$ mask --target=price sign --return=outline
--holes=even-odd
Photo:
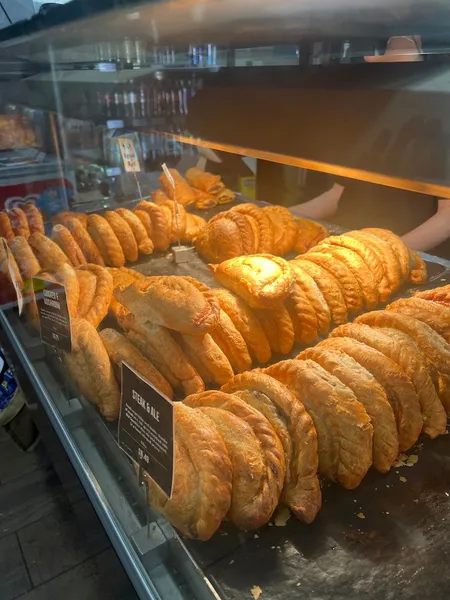
[[[127,138],[119,137],[118,140],[120,150],[124,164],[125,170],[128,172],[140,172],[140,166],[133,141]]]
[[[62,284],[41,278],[33,278],[33,286],[35,294],[40,323],[41,341],[46,344],[69,353],[71,352],[72,347],[70,317],[67,304],[66,289]]]
[[[174,416],[173,403],[150,383],[136,372],[126,363],[122,363],[122,396],[118,435],[120,448],[141,467],[157,484],[170,499],[172,494],[174,469]]]
[[[14,266],[14,259],[12,254],[5,239],[2,238],[3,249],[6,255],[7,259],[7,263],[8,273],[12,284],[16,293],[18,307],[19,317],[22,313],[24,300],[23,297],[23,292],[21,283],[17,280],[17,272]]]

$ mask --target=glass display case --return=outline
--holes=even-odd
[[[448,166],[447,2],[375,1],[369,8],[358,2],[185,1],[88,3],[75,0],[0,31],[0,209],[1,341],[29,397],[42,431],[51,430],[58,443],[51,453],[57,463],[62,449],[89,497],[140,598],[335,598],[438,597],[447,589],[449,450],[446,434],[450,347],[450,259],[447,208],[450,197]],[[124,417],[123,361],[175,402],[175,487],[170,501],[147,474],[142,454],[131,457],[118,446]],[[44,330],[45,310],[58,306],[61,291],[66,312],[53,318],[50,340]],[[432,218],[437,238],[425,232],[407,236]],[[71,348],[59,344],[68,331]],[[313,212],[327,202],[323,215]]]

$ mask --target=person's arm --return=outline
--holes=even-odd
[[[412,249],[418,251],[425,251],[429,250],[443,242],[450,237],[450,199],[440,199],[438,202],[438,208],[436,213],[418,227],[404,235],[402,239],[407,246]]]
[[[341,185],[335,183],[334,186],[322,194],[311,200],[304,203],[289,207],[293,213],[299,216],[309,217],[319,219],[326,219],[334,215],[338,207],[339,201],[345,188]]]

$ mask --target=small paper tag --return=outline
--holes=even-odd
[[[117,138],[119,145],[120,150],[124,164],[124,167],[127,172],[141,172],[140,164],[138,159],[133,141],[127,138],[120,137]]]
[[[3,248],[7,256],[8,271],[11,281],[16,293],[18,307],[19,317],[22,313],[24,300],[23,297],[23,291],[21,286],[17,280],[15,271],[13,267],[13,256],[11,252],[5,239],[3,237],[2,240]]]
[[[126,363],[122,362],[122,372],[121,407],[119,419],[118,437],[119,447],[143,469],[155,482],[170,499],[172,495],[174,470],[174,410],[173,403]]]
[[[33,285],[39,317],[41,337],[42,342],[55,348],[70,353],[72,349],[71,328],[69,311],[67,306],[66,289],[62,284],[41,278],[33,278]]]

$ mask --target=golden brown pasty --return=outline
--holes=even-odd
[[[153,240],[153,228],[151,219],[149,214],[145,211],[141,209],[134,209],[134,215],[137,216],[145,230],[146,234],[148,238]],[[166,214],[162,211],[165,219],[167,219]]]
[[[369,270],[378,288],[378,294],[381,302],[387,302],[392,292],[385,273],[383,264],[374,250],[366,243],[345,235],[327,237],[320,245],[324,244],[346,249],[358,255]],[[356,267],[357,265],[354,255],[351,255]]]
[[[281,256],[285,255],[293,249],[297,239],[298,231],[298,227],[291,212],[287,208],[280,206],[268,206],[263,208],[263,210],[268,216],[272,223],[274,234],[274,254]]]
[[[37,232],[28,237],[28,242],[42,268],[47,270],[51,270],[57,266],[65,263],[69,263],[69,259],[57,244],[56,244],[49,238]]]
[[[297,226],[297,238],[293,249],[299,254],[303,254],[313,247],[329,235],[327,228],[319,222],[299,217],[295,217],[294,219]]]
[[[216,265],[208,265],[218,283],[229,289],[244,299],[252,308],[271,309],[280,307],[289,294],[293,284],[293,272],[290,266],[284,259],[267,254],[260,254],[233,258]]]
[[[259,363],[264,364],[270,361],[271,357],[271,350],[268,339],[257,317],[250,307],[240,298],[231,292],[221,288],[211,290],[212,292],[219,301],[221,309],[226,313],[242,336],[245,341],[250,352],[256,359]]]
[[[323,346],[305,350],[297,358],[302,360],[311,359],[318,364],[352,390],[356,398],[364,407],[371,421],[373,429],[373,465],[379,472],[387,472],[395,462],[399,449],[396,423],[394,413],[389,403],[384,389],[368,371],[348,355],[341,351]]]
[[[311,250],[314,252],[322,252],[328,254],[345,263],[352,271],[358,282],[361,293],[367,310],[373,310],[378,305],[379,297],[378,285],[370,270],[362,258],[355,251],[327,244],[325,239],[320,245],[316,246]]]
[[[296,396],[277,380],[263,373],[252,371],[234,377],[221,390],[230,393],[235,393],[242,400],[259,411],[268,419],[278,436],[284,448],[286,464],[286,475],[283,493],[283,499],[298,518],[307,523],[312,523],[321,506],[321,491],[317,475],[318,463],[317,434],[310,415],[306,411],[304,405]]]
[[[301,288],[308,298],[315,312],[317,319],[317,328],[319,336],[323,336],[327,334],[331,325],[331,313],[328,305],[320,289],[311,275],[302,267],[302,262],[298,263],[292,262],[292,267],[294,271],[295,283]]]
[[[116,299],[130,310],[139,320],[147,320],[180,332],[195,335],[202,335],[210,332],[217,326],[219,317],[219,304],[208,287],[192,278],[176,276],[161,276],[148,278],[134,283],[123,289],[116,289],[115,294]]]
[[[295,340],[294,325],[286,306],[279,307],[281,308],[270,310],[257,310],[256,314],[260,323],[269,342],[272,351],[281,354],[287,354],[292,350]]]
[[[241,529],[255,529],[265,524],[271,517],[278,503],[284,484],[286,469],[285,455],[280,441],[270,423],[263,414],[236,396],[219,391],[210,391],[187,397],[184,402],[189,406],[199,408],[210,408],[214,410],[214,421],[221,416],[223,411],[233,415],[241,421],[239,429],[234,431],[223,423],[219,424],[218,429],[226,444],[233,467],[233,489],[229,518]],[[248,439],[244,434],[240,440],[240,433],[249,432]],[[211,416],[211,410],[206,413]],[[242,422],[247,426],[242,428]],[[254,453],[255,460],[251,460]],[[242,444],[240,451],[238,445]]]
[[[319,461],[319,471],[333,481],[339,482],[345,488],[352,489],[358,486],[372,463],[373,448],[372,446],[373,430],[370,420],[362,404],[358,402],[353,392],[336,377],[331,375],[316,363],[310,360],[286,360],[267,368],[265,372],[277,379],[298,395],[312,419],[317,432]]]
[[[96,328],[107,315],[113,292],[113,278],[106,268],[93,264],[86,264],[88,265],[81,266],[80,269],[92,272],[96,278],[96,282],[94,296],[91,303],[85,313],[83,318],[86,320]]]
[[[60,224],[56,224],[53,228],[52,233],[52,239],[61,249],[67,257],[72,265],[75,267],[85,264],[87,262],[81,249],[68,229],[64,226]]]
[[[363,304],[361,292],[357,281],[352,271],[348,268],[346,264],[333,257],[326,254],[309,251],[300,258],[305,262],[300,263],[296,260],[294,264],[301,264],[304,268],[306,262],[312,262],[323,269],[325,269],[333,279],[333,283],[336,279],[340,288],[349,314],[356,314],[362,312],[363,308]],[[319,275],[316,268],[316,279]]]
[[[319,345],[343,351],[354,359],[371,373],[385,390],[389,401],[393,409],[396,419],[400,452],[409,449],[417,440],[420,434],[423,423],[416,392],[411,381],[394,361],[378,351],[354,339],[345,337],[333,337],[326,340]]]
[[[136,280],[143,279],[146,277],[137,271],[125,267],[117,268],[108,267],[107,269],[113,278],[113,288],[126,287]],[[117,318],[119,315],[128,313],[129,311],[115,299],[114,295],[112,295],[109,307],[109,313]]]
[[[159,180],[165,192],[171,200],[175,194],[177,202],[185,206],[188,206],[195,202],[195,194],[191,187],[176,169],[168,169],[174,181],[175,187],[175,191],[163,172],[159,178]]]
[[[376,228],[365,228],[361,231],[369,233],[385,241],[390,245],[396,256],[399,262],[401,275],[401,281],[402,283],[409,278],[410,270],[410,257],[408,249],[399,236],[386,229]]]
[[[274,232],[272,222],[267,214],[262,209],[255,205],[250,203],[245,203],[236,206],[230,209],[230,212],[237,212],[252,217],[257,223],[259,227],[259,245],[256,252],[272,254],[274,251]]]
[[[165,194],[163,190],[160,189],[154,190],[151,195],[151,201],[156,204],[158,204],[166,202],[170,200],[170,198]]]
[[[413,284],[418,285],[427,281],[427,271],[426,264],[422,258],[415,252],[409,249],[410,259],[410,274],[409,279]]]
[[[8,209],[8,213],[11,225],[15,235],[18,235],[26,238],[27,240],[30,236],[30,231],[27,219],[25,213],[23,209],[19,207]]]
[[[192,187],[211,195],[215,195],[225,188],[220,176],[209,173],[197,167],[194,167],[187,170],[185,174],[187,182]]]
[[[97,278],[94,272],[87,270],[76,269],[76,273],[79,283],[80,293],[77,313],[78,317],[84,317],[94,301],[97,282]]]
[[[245,340],[236,328],[230,318],[223,310],[219,308],[219,318],[216,327],[210,332],[213,339],[228,359],[235,373],[239,373],[251,369],[252,363]]]
[[[167,218],[171,235],[171,242],[177,242],[183,238],[185,234],[187,225],[187,213],[184,207],[179,204],[176,205],[172,200],[168,200],[165,202],[161,202],[157,205],[167,212]]]
[[[236,193],[231,190],[227,188],[225,188],[216,194],[217,204],[222,205],[226,204],[231,203],[236,199]]]
[[[120,407],[120,393],[108,355],[99,335],[93,326],[84,319],[77,318],[72,320],[71,324],[72,334],[72,354],[64,353],[64,361],[69,374],[81,392],[90,403],[95,404],[106,419],[112,421],[118,419]]]
[[[429,290],[418,291],[414,293],[414,297],[420,298],[426,300],[432,301],[437,303],[441,303],[445,305],[450,306],[450,285],[447,285]]]
[[[139,218],[130,210],[123,208],[119,208],[115,211],[127,222],[135,238],[138,247],[139,253],[146,255],[152,254],[154,249],[154,245],[147,233],[145,228]]]
[[[225,354],[209,333],[202,336],[195,336],[184,334],[177,334],[176,340],[189,360],[205,383],[209,383],[221,385],[225,384],[234,374],[230,362]]]
[[[202,217],[188,213],[186,215],[186,230],[182,241],[192,243],[200,232],[206,225],[206,221]]]
[[[338,279],[323,267],[320,265],[305,259],[295,259],[295,261],[290,261],[290,264],[298,265],[312,277],[322,293],[329,307],[332,320],[336,325],[344,323],[348,321],[348,313],[346,301]]]
[[[162,206],[146,201],[140,201],[136,207],[135,211],[142,211],[150,217],[151,225],[151,232],[147,232],[152,239],[156,249],[167,250],[170,244],[172,235],[172,225],[170,219],[171,210],[166,216]],[[138,212],[135,213],[140,216]]]
[[[397,343],[377,329],[362,324],[352,323],[338,328],[331,333],[332,337],[349,337],[357,340],[381,352],[395,362],[411,380],[417,394],[423,419],[423,432],[433,438],[446,431],[446,414],[435,390],[428,372],[426,361],[417,356],[417,353],[410,351],[409,344]]]
[[[387,310],[392,310],[396,312],[416,318],[428,325],[443,337],[449,344],[450,340],[450,308],[438,303],[422,299],[418,297],[402,298],[387,306]]]
[[[31,280],[41,269],[39,262],[35,256],[30,246],[25,238],[21,236],[17,236],[8,242],[9,247],[20,271],[23,280]]]
[[[15,235],[11,225],[10,219],[6,211],[2,210],[4,211],[0,211],[0,237],[4,238],[8,241],[14,239]]]
[[[195,247],[198,254],[206,261],[218,263],[231,258],[253,253],[255,252],[254,239],[254,234],[250,220],[244,215],[227,211],[212,218],[203,229],[199,231],[195,243]]]
[[[24,206],[24,212],[27,219],[28,224],[29,228],[31,234],[37,232],[45,234],[44,224],[42,215],[37,207],[33,203],[29,203]]]
[[[92,239],[100,252],[105,263],[110,266],[117,267],[122,267],[125,262],[125,257],[120,243],[111,227],[105,219],[99,215],[93,214],[88,215],[87,230]]]
[[[204,210],[215,207],[217,205],[217,201],[216,197],[210,194],[203,191],[197,189],[193,189],[195,197],[195,208],[198,210]]]
[[[232,491],[232,471],[231,462],[224,442],[213,423],[206,415],[181,403],[174,403],[175,421],[175,462],[173,496],[169,499],[155,483],[144,473],[149,486],[149,497],[154,508],[161,513],[186,537],[205,541],[212,537],[229,511]]]
[[[63,224],[67,227],[85,256],[87,263],[96,264],[101,266],[105,266],[105,263],[101,255],[99,250],[87,231],[78,217],[79,216],[69,216],[65,219]]]
[[[148,381],[163,394],[172,400],[173,396],[173,391],[171,386],[161,374],[141,352],[122,334],[112,329],[105,329],[100,332],[100,336],[111,360],[117,369],[120,384],[121,368],[121,363],[125,362],[140,375]]]
[[[120,214],[114,211],[106,211],[104,217],[116,236],[121,246],[126,262],[137,262],[139,252],[137,243],[132,231],[126,220],[121,217]]]
[[[61,224],[69,228],[68,223],[71,218],[76,218],[84,228],[86,228],[87,222],[87,214],[74,212],[65,211],[58,214],[51,219],[56,224]]]
[[[294,329],[295,341],[303,345],[310,344],[318,338],[318,325],[316,312],[311,302],[308,297],[294,277],[294,284],[289,296],[285,302],[285,305],[289,313]]]

